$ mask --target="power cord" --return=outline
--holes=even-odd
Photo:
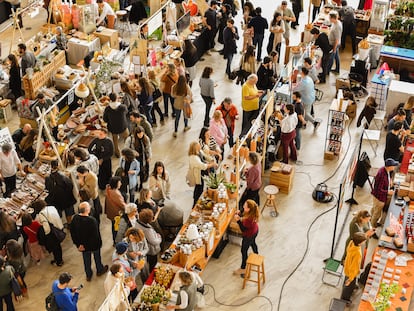
[[[221,302],[216,299],[216,295],[215,288],[210,284],[206,284],[205,282],[204,286],[208,288],[211,288],[213,292],[213,297],[215,302],[220,305],[228,307],[239,307],[247,304],[251,302],[255,299],[258,298],[262,298],[268,301],[270,305],[271,309],[271,311],[273,311],[273,304],[271,300],[266,296],[261,295],[257,296],[252,297],[254,298],[248,299],[244,302],[236,304],[226,304]],[[207,292],[203,294],[205,295],[209,292],[207,290]]]
[[[293,275],[301,265],[303,262],[309,250],[310,236],[309,238],[310,232],[313,226],[319,218],[331,211],[336,207],[337,203],[337,195],[333,194],[335,198],[335,204],[330,208],[316,216],[311,223],[308,228],[306,236],[306,246],[305,251],[302,257],[299,262],[296,266],[284,281],[281,288],[277,307],[277,311],[279,311],[282,299],[282,296],[284,288],[287,282]]]

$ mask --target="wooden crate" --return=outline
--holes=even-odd
[[[414,242],[412,238],[409,238],[407,244],[407,251],[413,253],[414,253]]]
[[[200,248],[195,250],[189,255],[184,254],[181,252],[179,252],[179,262],[180,266],[185,267],[189,269],[196,263],[205,259],[206,250],[205,249],[205,245],[204,245]]]
[[[54,65],[54,71],[55,71],[61,67],[65,66],[66,64],[66,60],[65,51],[61,51],[56,55],[55,56],[52,61]]]
[[[108,42],[109,42],[109,46],[113,49],[119,50],[119,40],[118,31],[116,30],[104,28],[103,30],[99,32],[95,31],[94,35],[100,39],[101,46],[102,46]]]
[[[278,187],[280,192],[282,193],[289,194],[290,190],[292,189],[293,183],[293,178],[295,173],[295,169],[292,165],[292,168],[290,174],[284,174],[280,169],[280,164],[279,162],[275,162],[274,166],[272,167],[269,182],[269,184],[274,185]]]

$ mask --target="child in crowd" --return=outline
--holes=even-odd
[[[31,215],[25,212],[22,217],[22,224],[23,230],[28,237],[28,246],[30,255],[33,261],[40,265],[40,260],[45,258],[45,253],[42,246],[38,243],[37,234],[39,229],[42,225],[37,221],[33,220]]]

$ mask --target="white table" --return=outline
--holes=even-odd
[[[392,113],[393,109],[397,107],[399,103],[405,103],[409,97],[414,95],[414,88],[412,83],[394,80],[392,80],[389,87],[387,100],[387,104],[386,109],[387,115],[391,113]]]
[[[90,41],[82,40],[74,38],[70,38],[67,45],[68,47],[68,60],[69,64],[74,65],[78,64],[88,53],[92,51],[96,51],[101,49],[100,41],[99,38],[94,38],[94,39]]]

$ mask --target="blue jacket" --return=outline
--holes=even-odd
[[[129,184],[129,188],[134,190],[138,183],[138,177],[140,170],[140,165],[139,161],[135,159],[131,164],[129,170],[129,171],[133,171],[136,173],[132,174],[128,174]],[[123,169],[125,169],[125,162],[124,158],[121,158],[120,163],[120,167]]]
[[[60,311],[76,311],[78,310],[77,306],[77,302],[79,297],[79,293],[72,293],[70,288],[66,288],[62,290],[62,289],[58,288],[58,280],[55,280],[52,287],[52,290],[55,296],[55,299]]]

